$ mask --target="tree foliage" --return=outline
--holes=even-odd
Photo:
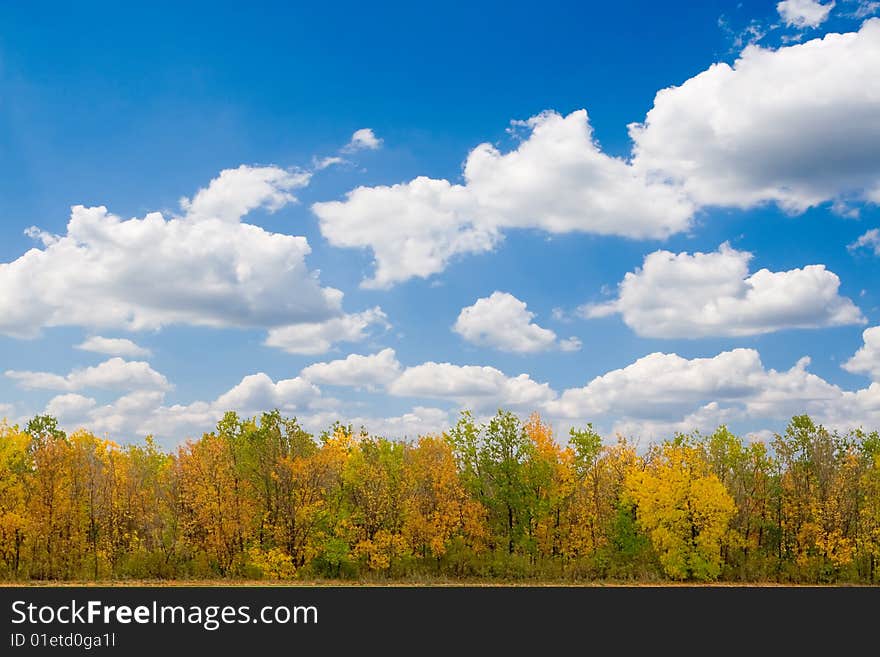
[[[537,413],[524,420],[504,410],[481,422],[468,412],[446,433],[397,442],[337,423],[315,438],[294,419],[273,411],[249,419],[226,413],[213,430],[167,453],[151,439],[123,444],[80,430],[67,435],[50,416],[35,416],[23,429],[0,422],[0,580],[226,578],[480,578],[696,580],[876,583],[880,546],[880,435],[859,430],[840,435],[800,415],[767,443],[743,440],[722,426],[710,434],[677,435],[641,450],[623,437],[608,445],[590,425],[574,430],[561,442]]]

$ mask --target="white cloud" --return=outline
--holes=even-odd
[[[857,219],[860,217],[861,211],[859,207],[852,207],[845,201],[838,199],[831,204],[831,212],[837,216],[850,219]]]
[[[301,371],[301,377],[314,383],[361,388],[374,388],[388,384],[399,376],[401,369],[394,350],[389,347],[379,352],[368,356],[352,354],[343,359],[312,364]]]
[[[95,366],[74,370],[65,376],[47,372],[6,370],[5,375],[16,381],[19,386],[26,389],[41,389],[73,391],[92,388],[119,389],[147,389],[166,390],[172,388],[167,379],[144,361],[126,361],[116,356]]]
[[[535,382],[526,374],[510,377],[494,367],[471,365],[460,366],[449,363],[426,362],[418,365],[402,368],[393,349],[386,349],[369,356],[352,354],[343,359],[325,363],[316,363],[303,369],[300,377],[311,382],[357,388],[367,387],[375,391],[382,389],[394,396],[450,400],[463,407],[492,411],[501,406],[530,411],[540,407],[547,401],[555,398],[556,394],[548,384]]]
[[[271,378],[263,372],[244,377],[240,383],[216,399],[214,406],[218,408],[227,410],[232,409],[252,413],[279,408],[295,408],[320,396],[320,390],[310,382],[300,377],[273,382]]]
[[[546,112],[526,122],[531,133],[516,150],[503,154],[490,144],[481,144],[470,153],[465,166],[465,178],[484,222],[500,228],[539,228],[551,233],[584,232],[640,238],[663,237],[686,228],[689,224],[693,208],[676,189],[652,181],[635,171],[623,160],[603,154],[594,138],[586,110],[578,110],[564,117],[552,112]]]
[[[487,346],[503,351],[519,353],[534,353],[557,348],[568,351],[580,349],[580,341],[575,338],[559,342],[555,333],[532,322],[535,314],[527,309],[527,304],[508,293],[495,291],[488,297],[478,299],[473,305],[462,308],[453,329],[467,341],[479,345]]]
[[[76,346],[77,349],[114,356],[133,357],[147,357],[151,355],[150,350],[141,347],[131,340],[122,338],[108,338],[100,336],[91,336],[82,343]]]
[[[377,137],[372,129],[364,128],[354,132],[349,142],[339,150],[337,155],[313,158],[313,167],[314,171],[320,171],[335,166],[351,164],[351,161],[341,155],[350,155],[358,151],[367,150],[376,150],[380,148],[383,140]]]
[[[329,156],[314,160],[314,165],[313,165],[316,170],[323,170],[332,166],[341,165],[347,163],[347,160],[338,156]]]
[[[841,366],[846,370],[853,373],[863,373],[868,375],[875,381],[880,381],[880,327],[867,328],[863,333],[863,344],[849,360]]]
[[[679,416],[706,402],[741,398],[757,392],[759,387],[754,374],[763,372],[758,353],[750,349],[736,349],[711,358],[686,359],[676,354],[652,353],[621,369],[613,370],[593,379],[584,387],[565,390],[559,399],[548,404],[554,416],[569,417],[613,416],[658,419]]]
[[[873,251],[874,255],[880,256],[880,229],[875,228],[867,231],[854,242],[848,245],[848,249],[853,250],[861,248],[867,248]]]
[[[134,330],[155,329],[170,324],[224,327],[268,327],[317,322],[341,315],[341,291],[320,285],[317,274],[309,271],[304,260],[311,250],[304,237],[268,232],[257,226],[237,222],[237,214],[261,205],[271,210],[288,201],[289,176],[299,176],[271,166],[257,170],[258,176],[245,167],[223,173],[192,199],[187,216],[168,219],[156,212],[139,219],[122,220],[102,207],[73,206],[66,236],[43,240],[44,248],[33,248],[13,262],[0,264],[0,333],[21,337],[35,337],[43,327],[78,326]]]
[[[859,426],[871,430],[877,430],[880,425],[880,383],[875,381],[866,388],[854,391],[843,391],[841,400],[835,404],[831,404],[820,412],[814,413],[820,420],[833,427],[845,428]]]
[[[565,390],[558,399],[545,403],[544,410],[551,417],[594,421],[649,438],[656,438],[658,433],[711,428],[721,422],[742,421],[759,422],[780,428],[795,414],[809,413],[814,419],[831,427],[844,429],[860,426],[867,428],[880,426],[880,384],[875,383],[863,390],[845,391],[806,370],[811,359],[802,357],[790,370],[778,371],[764,368],[757,350],[737,349],[708,358],[687,359],[675,354],[652,353],[625,367],[597,376],[584,387]]]
[[[24,230],[24,234],[31,239],[40,242],[47,247],[51,246],[59,241],[60,237],[44,231],[36,226],[31,226]]]
[[[56,396],[49,401],[45,408],[44,413],[52,416],[59,420],[62,424],[69,424],[83,421],[87,418],[88,414],[96,405],[96,400],[76,393],[69,393]]]
[[[323,338],[307,348],[311,354],[328,349],[335,333],[347,340],[356,339],[358,324],[365,318],[375,321],[376,311],[347,316],[341,314],[341,291],[320,286],[317,275],[307,270],[304,259],[311,251],[305,238],[268,232],[257,226],[239,223],[240,216],[260,206],[273,211],[295,200],[289,190],[307,184],[309,174],[272,167],[241,167],[223,172],[190,200],[181,201],[187,216],[166,220],[158,213],[124,221],[101,208],[74,206],[66,237],[50,236],[33,227],[26,232],[43,243],[45,249],[33,249],[17,260],[0,265],[0,331],[17,336],[33,336],[44,326],[75,325],[141,330],[176,323],[213,326],[278,326],[281,335],[297,333],[297,322],[302,322],[302,332],[323,331]],[[133,355],[132,347],[118,342],[115,347]],[[92,339],[79,348],[95,347],[100,339]],[[111,348],[105,339],[102,349]]]
[[[581,307],[581,312],[586,318],[620,313],[628,326],[642,337],[683,338],[710,336],[745,336],[793,328],[814,328],[865,323],[864,317],[850,299],[838,294],[840,279],[822,265],[810,265],[800,269],[778,272],[762,269],[752,274],[747,270],[752,253],[734,250],[725,242],[716,252],[687,254],[660,250],[647,255],[641,268],[626,274],[619,286],[619,298],[606,303]]]
[[[166,405],[164,390],[136,390],[120,397],[109,404],[97,405],[93,399],[74,394],[62,395],[51,400],[44,412],[57,416],[62,425],[69,429],[85,426],[99,435],[106,434],[117,440],[127,441],[139,436],[155,435],[168,444],[211,430],[226,411],[233,410],[246,417],[277,408],[289,415],[302,413],[321,406],[322,399],[320,389],[299,377],[274,381],[265,372],[246,376],[235,386],[212,401],[197,401],[187,404]]]
[[[408,183],[391,186],[359,187],[348,193],[344,201],[317,203],[312,206],[319,219],[322,234],[333,245],[339,247],[368,247],[373,251],[375,272],[372,278],[363,281],[362,286],[369,288],[386,288],[413,277],[425,278],[443,270],[454,256],[491,250],[500,237],[496,232],[467,219],[470,199],[466,188],[445,181],[419,177]]]
[[[186,436],[164,431],[169,426],[163,423],[163,413],[166,409],[162,405],[164,394],[160,391],[135,391],[120,397],[110,404],[97,406],[88,412],[88,418],[85,422],[89,429],[98,435],[107,435],[117,440],[127,441],[132,440],[137,436],[153,435],[158,436],[173,436],[181,442]],[[205,431],[215,424],[221,418],[220,414],[202,426]],[[174,429],[182,428],[187,425],[176,425]]]
[[[370,128],[363,128],[355,131],[352,136],[348,144],[343,148],[343,152],[354,152],[360,150],[376,150],[380,148],[382,143],[382,139],[378,138]]]
[[[555,398],[556,394],[547,383],[538,383],[525,374],[510,378],[499,370],[488,366],[460,366],[448,363],[429,362],[406,368],[401,375],[387,387],[391,395],[451,400],[474,409],[493,410],[500,407],[522,410],[532,410]]]
[[[352,425],[357,429],[363,426],[374,435],[402,438],[441,432],[451,424],[449,410],[418,406],[398,416],[374,416],[347,412],[345,406],[333,411],[323,410],[328,406],[334,406],[334,400],[323,398],[318,388],[301,377],[276,381],[262,373],[243,377],[240,383],[213,401],[197,401],[187,404],[166,405],[162,391],[137,391],[123,396],[108,404],[97,406],[94,399],[74,394],[61,395],[52,399],[43,411],[57,417],[61,425],[69,430],[84,426],[99,435],[105,434],[116,440],[129,441],[141,436],[154,435],[170,448],[186,439],[213,430],[225,411],[234,410],[245,418],[277,407],[288,416],[295,416],[304,428],[315,433],[327,428],[336,420]]]
[[[192,199],[182,198],[181,205],[189,219],[193,221],[208,220],[218,220],[237,223],[241,218],[253,210],[262,207],[272,213],[297,200],[290,190],[306,186],[309,182],[311,174],[300,170],[288,170],[273,166],[257,167],[242,165],[235,169],[225,169],[205,188],[200,189]]]
[[[698,204],[746,208],[771,201],[794,213],[842,197],[868,198],[880,182],[880,75],[880,20],[868,20],[855,33],[829,33],[822,38],[773,50],[752,45],[744,49],[733,66],[718,62],[680,86],[659,90],[644,123],[629,125],[634,144],[633,166],[639,171],[679,182]]]
[[[367,329],[375,325],[389,327],[387,317],[379,306],[362,312],[344,315],[319,322],[307,322],[270,329],[264,344],[268,346],[279,348],[289,353],[300,354],[319,354],[327,352],[335,342],[357,342],[367,338]]]
[[[778,13],[787,25],[798,28],[814,28],[826,21],[835,4],[833,0],[826,5],[816,0],[783,0],[776,5]]]
[[[729,408],[723,408],[716,402],[710,402],[677,420],[654,420],[634,419],[630,418],[612,423],[611,433],[646,442],[662,441],[671,437],[678,433],[690,433],[697,431],[705,433],[713,431],[722,424],[728,424],[742,418],[742,412]]]
[[[349,416],[336,413],[319,413],[303,417],[303,426],[314,432],[319,432],[338,420],[344,424],[351,424],[356,431],[363,427],[370,435],[401,439],[441,433],[449,428],[451,424],[449,411],[431,407],[416,406],[408,412],[398,416],[383,417],[379,416]]]
[[[511,378],[493,367],[429,362],[400,370],[391,350],[370,356],[351,357],[310,370],[320,379],[354,387],[370,376],[393,397],[430,398],[452,403],[457,408],[469,408],[482,418],[502,407],[523,414],[538,410],[564,435],[567,427],[593,421],[597,427],[651,440],[668,436],[677,431],[710,430],[721,423],[747,423],[753,433],[782,428],[792,415],[806,413],[831,428],[880,427],[880,381],[860,390],[846,391],[808,371],[810,358],[802,358],[789,369],[767,369],[755,349],[736,349],[709,357],[688,359],[673,353],[652,353],[632,363],[593,378],[585,386],[557,392],[546,383],[538,383],[525,373]],[[324,397],[307,368],[297,377],[275,381],[263,373],[251,374],[214,400],[168,405],[165,390],[136,389],[111,403],[98,406],[92,398],[76,394],[61,395],[50,401],[45,411],[58,416],[67,429],[82,426],[124,441],[151,433],[167,443],[211,430],[226,410],[235,410],[245,417],[276,408],[299,419],[309,430],[320,431],[336,419],[382,434],[399,437],[439,431],[448,427],[453,408],[414,407],[411,412],[389,417],[353,412],[350,404]],[[384,362],[385,373],[375,376]]]
[[[765,368],[756,349],[735,349],[710,357],[688,359],[673,353],[652,353],[628,365],[593,378],[585,386],[557,392],[546,383],[537,383],[525,373],[513,378],[492,367],[429,362],[409,367],[385,386],[391,396],[439,399],[487,416],[501,407],[525,414],[538,409],[563,435],[567,427],[587,422],[642,439],[657,439],[678,432],[713,429],[722,423],[743,423],[779,429],[795,414],[807,413],[834,428],[880,427],[880,383],[857,391],[845,391],[807,370],[811,360],[804,356],[788,369],[778,370]],[[335,412],[315,415],[326,425],[336,416]]]
[[[563,116],[549,111],[514,125],[531,131],[514,150],[504,153],[489,143],[479,145],[467,156],[462,183],[420,176],[400,185],[354,188],[343,200],[313,204],[323,235],[333,246],[372,250],[374,273],[361,284],[369,288],[386,288],[414,277],[425,278],[442,271],[455,257],[493,250],[509,228],[536,229],[555,234],[579,232],[635,238],[663,238],[688,229],[698,208],[712,206],[747,208],[772,201],[793,214],[827,202],[848,216],[857,210],[851,204],[866,201],[880,203],[880,75],[880,19],[867,20],[857,32],[837,34],[773,50],[750,44],[733,64],[718,63],[676,87],[660,90],[644,122],[629,125],[633,146],[631,160],[611,157],[602,151],[593,136],[585,109]]]
[[[876,14],[880,8],[880,2],[873,0],[848,0],[848,4],[856,4],[855,9],[844,15],[857,19],[862,19]]]
[[[527,310],[527,305],[516,297],[508,293],[495,291],[489,297],[479,298],[473,305],[462,308],[453,329],[467,341],[475,344],[490,346],[501,350],[526,353],[547,350],[553,346],[557,337],[551,330],[543,328],[532,322],[535,314]]]
[[[512,152],[502,153],[489,143],[480,144],[469,154],[464,169],[464,184],[421,177],[397,186],[359,187],[348,193],[344,201],[317,203],[311,206],[319,218],[322,233],[334,246],[371,248],[374,256],[375,274],[363,283],[364,287],[385,288],[413,277],[424,278],[443,270],[454,256],[489,251],[498,243],[505,228],[536,228],[553,233],[582,232],[638,238],[663,237],[688,228],[694,206],[674,187],[649,179],[620,159],[605,155],[594,140],[586,111],[581,109],[564,117],[548,111],[524,123],[532,132]]]
[[[582,347],[582,343],[580,339],[574,336],[569,338],[559,341],[559,346],[560,350],[566,352],[570,352],[579,351]]]
[[[358,388],[365,387],[375,391],[383,389],[393,396],[438,399],[454,402],[460,406],[492,412],[499,407],[530,411],[541,407],[547,401],[555,398],[556,394],[547,383],[537,383],[526,374],[510,377],[494,367],[473,365],[460,366],[449,363],[426,362],[418,365],[402,368],[393,349],[388,348],[369,356],[351,354],[344,359],[310,365],[302,370],[299,376],[309,382]]]

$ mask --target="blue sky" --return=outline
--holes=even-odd
[[[778,431],[792,413],[809,412],[833,427],[880,425],[880,300],[878,296],[880,200],[880,24],[876,2],[792,0],[781,2],[630,3],[622,7],[577,3],[448,3],[441,8],[399,4],[314,6],[155,3],[135,10],[107,2],[38,13],[24,5],[0,8],[0,414],[15,422],[50,411],[69,429],[84,425],[124,442],[152,432],[169,445],[210,428],[226,407],[248,414],[278,406],[317,431],[338,417],[395,437],[440,430],[464,407],[484,416],[501,405],[523,414],[537,409],[558,429],[591,421],[610,437],[618,430],[645,439],[725,423],[742,432]]]

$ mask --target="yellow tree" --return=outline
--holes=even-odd
[[[626,559],[630,561],[635,547],[629,537],[621,534],[620,520],[633,524],[629,507],[622,507],[621,502],[626,475],[635,468],[638,458],[632,445],[621,439],[615,444],[603,447],[599,436],[589,425],[586,429],[572,432],[569,442],[575,454],[575,489],[567,508],[567,528],[564,554],[567,559],[579,559],[603,551],[605,561],[619,553],[626,554]],[[599,572],[604,573],[607,569],[603,565]],[[609,554],[612,547],[615,554]]]
[[[116,479],[116,517],[123,526],[115,531],[120,534],[127,551],[123,556],[130,562],[130,568],[139,576],[170,576],[176,558],[179,545],[179,517],[175,500],[175,483],[173,477],[173,458],[161,450],[152,437],[148,436],[142,445],[128,445],[123,454],[115,454],[113,471]]]
[[[721,569],[721,546],[727,532],[730,520],[736,511],[734,501],[716,475],[712,473],[700,450],[680,438],[653,448],[644,467],[631,470],[626,480],[626,493],[636,506],[638,521],[648,534],[657,553],[665,573],[673,579],[688,580],[712,580],[717,578]]]
[[[70,520],[74,525],[74,532],[70,540],[75,542],[72,547],[83,557],[88,553],[88,564],[83,563],[79,567],[87,567],[92,579],[98,579],[101,561],[113,551],[114,535],[118,533],[121,524],[120,519],[115,515],[114,492],[115,483],[111,460],[118,447],[112,442],[100,439],[85,430],[80,430],[72,433],[68,440],[70,452],[70,507],[72,511]],[[124,551],[125,547],[121,545],[119,551]]]
[[[2,574],[7,578],[17,577],[23,565],[22,560],[27,532],[28,518],[26,505],[28,480],[31,472],[31,462],[28,452],[31,437],[16,427],[10,427],[4,422],[0,422],[0,562],[2,562]]]
[[[247,498],[242,489],[243,484],[236,471],[228,440],[211,432],[196,442],[190,441],[179,449],[177,459],[177,468],[180,485],[180,496],[184,518],[183,526],[184,534],[192,550],[207,555],[210,563],[221,575],[229,574],[235,562],[237,556],[245,552],[246,531],[254,514],[245,502]]]
[[[841,568],[852,561],[856,539],[859,497],[858,490],[860,465],[856,447],[851,440],[814,423],[808,415],[793,417],[784,434],[775,436],[773,445],[781,466],[779,505],[783,555],[797,566],[796,573],[797,578],[817,581],[836,579]]]
[[[71,559],[78,558],[83,546],[75,544],[77,538],[74,525],[77,517],[72,506],[72,480],[76,474],[72,466],[70,443],[65,433],[59,430],[53,419],[39,416],[29,422],[26,431],[31,437],[32,475],[29,479],[27,494],[30,547],[31,576],[41,579],[69,578],[72,570]]]
[[[362,437],[351,450],[342,475],[344,495],[348,508],[350,525],[353,535],[356,555],[364,558],[369,568],[373,570],[387,570],[395,559],[406,553],[406,543],[401,534],[403,519],[403,444],[381,439]]]
[[[858,529],[859,511],[860,463],[856,451],[843,446],[836,457],[836,462],[831,474],[827,495],[813,499],[811,511],[811,521],[805,524],[805,535],[812,534],[808,540],[829,566],[835,579],[841,570],[852,563],[855,556]]]
[[[528,536],[541,557],[557,557],[563,553],[567,532],[563,522],[563,510],[574,491],[576,482],[575,453],[572,448],[563,449],[553,436],[551,426],[542,422],[539,414],[533,413],[524,425],[525,436],[531,443],[524,469],[523,478],[530,493],[528,497],[531,502],[527,508]]]
[[[291,557],[293,568],[302,568],[319,550],[319,542],[324,536],[335,509],[334,492],[340,488],[342,471],[347,457],[347,450],[337,442],[329,441],[319,449],[314,446],[283,457],[276,464],[273,472],[278,498],[278,519],[274,526],[276,543]]]
[[[725,556],[729,564],[738,570],[741,577],[750,578],[761,574],[761,568],[774,556],[775,546],[769,537],[773,524],[774,463],[764,443],[760,441],[746,443],[723,425],[698,442],[710,467],[734,499],[737,510],[731,524],[736,539],[728,546],[729,551]]]
[[[330,576],[339,577],[342,573],[343,566],[352,562],[353,549],[359,538],[358,528],[353,520],[353,513],[347,495],[346,471],[349,459],[358,449],[359,441],[367,437],[363,431],[357,436],[351,426],[335,422],[330,429],[320,433],[320,448],[310,466],[321,472],[324,485],[320,499],[317,503],[320,507],[320,520],[315,529],[310,552],[319,559],[324,572]]]
[[[459,477],[451,446],[445,438],[431,435],[421,437],[415,445],[407,447],[404,456],[404,492],[402,534],[412,552],[424,558],[434,557],[438,567],[454,537],[461,537],[472,550],[479,551],[485,535],[484,511],[479,503],[470,498]]]
[[[858,546],[860,553],[866,556],[868,562],[867,573],[867,578],[870,583],[874,583],[876,576],[877,563],[880,562],[880,437],[874,432],[863,444],[863,455],[866,465],[861,476],[860,485],[864,498],[859,510],[859,521]]]

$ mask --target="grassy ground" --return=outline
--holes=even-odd
[[[646,587],[650,588],[679,587],[770,587],[817,586],[809,584],[782,584],[775,582],[752,582],[746,583],[716,582],[712,583],[666,582],[587,581],[574,583],[561,581],[531,581],[475,580],[471,581],[449,580],[423,581],[399,580],[362,581],[344,580],[311,580],[307,581],[291,580],[110,580],[106,581],[52,581],[0,582],[1,587],[216,587],[220,588],[235,587],[436,587],[457,587],[461,588],[476,587]],[[829,584],[822,587],[841,586],[869,586],[862,584]]]

